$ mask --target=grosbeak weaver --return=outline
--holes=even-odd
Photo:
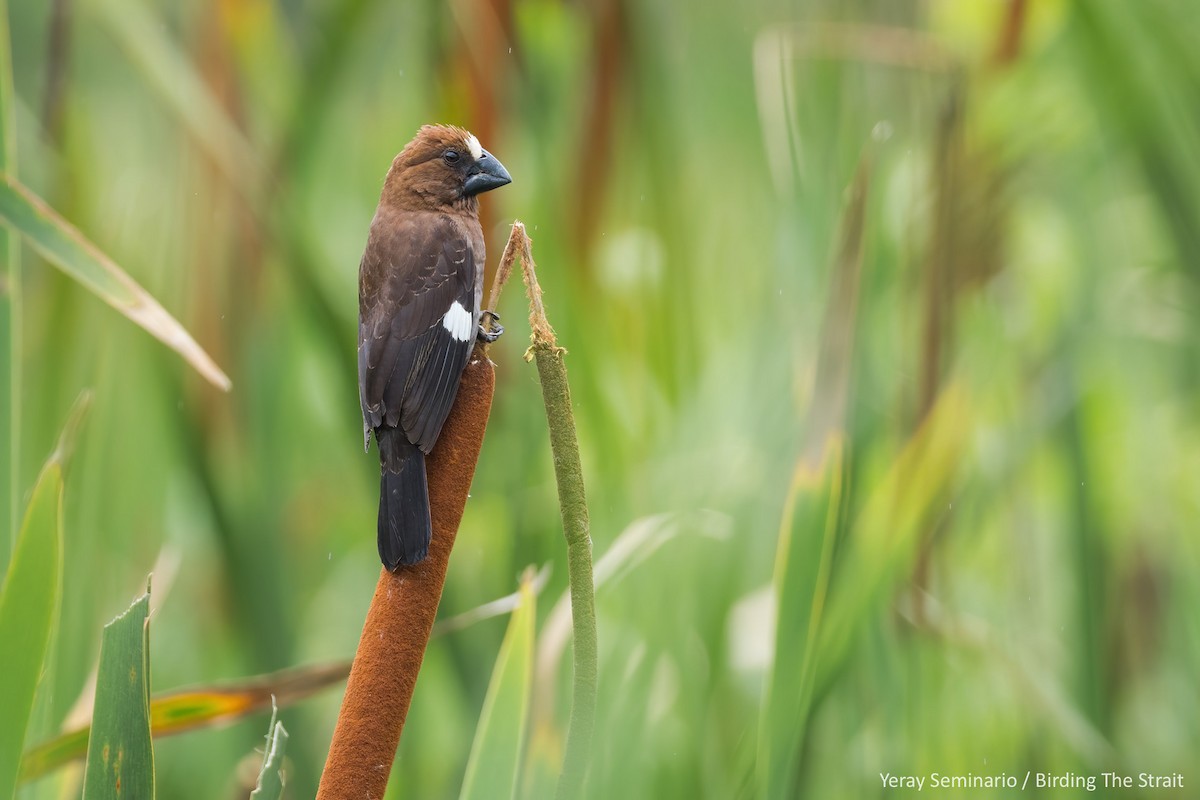
[[[468,132],[457,127],[424,126],[395,158],[385,180],[359,269],[359,383],[366,448],[374,430],[381,458],[378,546],[381,561],[390,570],[425,559],[432,534],[424,457],[434,446],[451,407],[477,335],[489,341],[496,337],[479,329],[485,246],[478,214],[478,194],[512,182],[507,170]]]

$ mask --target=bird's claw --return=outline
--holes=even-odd
[[[486,310],[481,313],[481,323],[477,335],[478,340],[488,344],[494,343],[504,332],[504,327],[499,324],[499,315],[492,311]],[[485,323],[490,320],[490,326],[485,326]]]

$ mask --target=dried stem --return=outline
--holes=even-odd
[[[499,263],[487,301],[484,307],[486,311],[494,313],[499,301],[500,293],[511,275],[516,258],[520,255],[518,251],[520,246],[519,240],[525,236],[523,224],[519,221],[515,221]],[[488,320],[489,330],[491,330],[495,320]]]

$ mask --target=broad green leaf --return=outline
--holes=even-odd
[[[102,639],[91,735],[89,742],[83,796],[87,800],[117,800],[154,797],[154,767],[149,713],[148,630],[149,589],[127,611],[105,626]]]
[[[836,435],[827,440],[823,455],[815,465],[803,457],[797,465],[783,516],[778,543],[774,584],[777,609],[774,657],[765,685],[760,728],[758,767],[760,784],[766,798],[785,798],[791,792],[793,775],[800,752],[812,699],[814,682],[815,646],[823,621],[843,491],[843,443]]]
[[[268,729],[266,750],[255,790],[250,793],[251,800],[277,800],[283,795],[284,779],[282,769],[288,735],[281,722],[277,722],[277,709],[273,709],[271,721]]]
[[[491,800],[513,796],[517,785],[518,772],[530,704],[536,604],[531,575],[527,573],[521,584],[521,603],[513,613],[490,680],[466,770],[460,800]]]
[[[155,737],[168,736],[240,719],[269,707],[275,702],[282,708],[304,699],[329,686],[345,680],[350,668],[349,662],[338,662],[330,665],[307,666],[259,676],[223,686],[201,687],[168,692],[152,699],[150,705],[151,730]],[[37,778],[86,755],[90,727],[85,727],[69,731],[26,752],[22,765],[21,781]]]
[[[230,389],[230,380],[181,325],[148,293],[104,253],[42,200],[10,175],[4,175],[0,183],[0,220],[23,235],[34,248],[52,263],[178,353],[209,382],[224,390]]]
[[[63,483],[61,463],[55,455],[45,466],[34,489],[17,544],[0,596],[0,637],[4,654],[0,659],[0,750],[0,798],[8,798],[14,794],[25,735],[59,603],[62,571],[62,539],[61,514]]]

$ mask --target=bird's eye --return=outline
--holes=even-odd
[[[460,155],[456,150],[447,150],[443,155],[443,159],[449,164],[453,164],[459,161]]]

